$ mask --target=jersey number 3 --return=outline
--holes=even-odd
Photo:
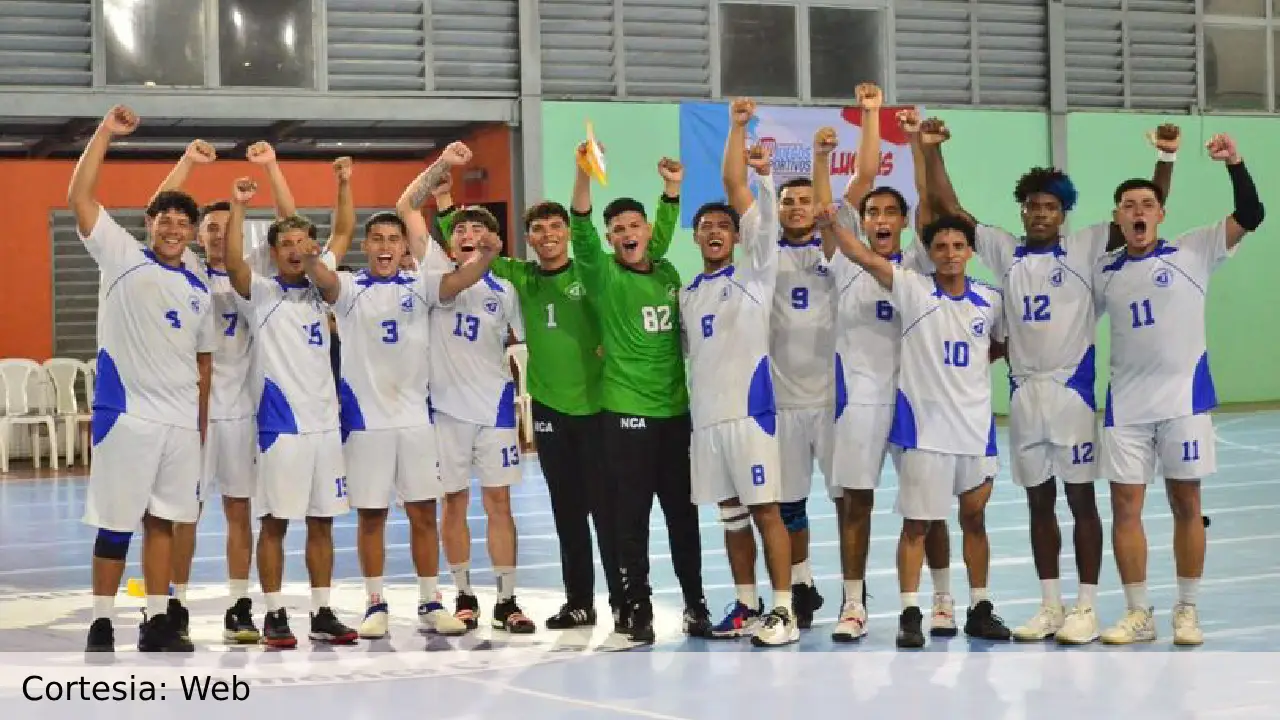
[[[644,330],[651,333],[671,331],[673,329],[672,325],[671,310],[670,306],[646,306],[641,308]]]

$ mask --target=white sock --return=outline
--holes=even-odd
[[[146,598],[146,613],[149,618],[166,613],[169,599],[169,597],[164,595],[148,595]]]
[[[372,578],[367,576],[364,580],[365,589],[371,605],[377,602],[382,602],[383,586],[383,577]]]
[[[1198,591],[1198,587],[1200,582],[1200,578],[1183,578],[1179,577],[1177,580],[1177,603],[1180,605],[1188,605],[1192,606],[1196,605]]]
[[[919,605],[916,592],[912,592],[910,593],[900,593],[901,602],[904,610],[911,607],[919,608]]]
[[[330,588],[326,587],[313,587],[311,590],[312,612],[317,613],[323,608],[329,607],[330,601]]]
[[[268,612],[274,612],[284,607],[283,606],[280,592],[265,592],[264,595]]]
[[[500,602],[511,599],[514,595],[515,591],[516,569],[513,567],[494,567],[493,570],[496,577],[497,593],[497,601]]]
[[[188,584],[173,584],[173,596],[181,603],[185,605],[187,601],[187,592]]]
[[[930,568],[930,572],[933,589],[934,594],[950,595],[951,591],[951,575],[950,566],[943,568]]]
[[[1042,603],[1046,606],[1054,607],[1062,605],[1060,585],[1060,580],[1056,578],[1052,579],[1043,579],[1040,581],[1042,592]]]
[[[451,565],[450,570],[458,593],[464,595],[475,595],[471,586],[469,570],[470,570],[470,565],[468,561],[460,564]]]
[[[864,585],[864,580],[857,579],[855,580],[844,580],[844,587],[845,601],[861,603]]]
[[[1093,608],[1096,602],[1098,590],[1098,585],[1080,584],[1077,605],[1082,608]]]
[[[1124,592],[1128,610],[1147,610],[1149,607],[1147,597],[1147,591],[1146,582],[1124,585]]]
[[[813,581],[811,568],[808,558],[806,560],[793,564],[791,572],[791,582],[794,584],[813,585]]]
[[[758,597],[755,584],[737,584],[735,587],[737,601],[749,608],[754,609],[757,607]]]
[[[971,600],[970,605],[972,607],[983,601],[990,601],[990,595],[987,588],[971,588],[970,591]]]
[[[249,582],[247,579],[229,579],[229,590],[233,601],[242,598],[247,598]]]
[[[93,620],[104,618],[114,621],[114,613],[115,595],[109,595],[101,596],[95,595],[93,598]]]
[[[789,588],[786,590],[774,590],[773,595],[773,607],[777,608],[781,607],[793,612],[792,593]]]
[[[425,603],[435,601],[438,593],[438,580],[436,576],[424,577],[418,577],[420,603]]]

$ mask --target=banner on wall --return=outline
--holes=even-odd
[[[831,127],[837,131],[838,146],[831,159],[832,190],[838,201],[856,167],[855,160],[861,137],[862,109],[854,107],[815,107],[759,106],[748,130],[750,141],[771,145],[773,149],[773,175],[776,186],[796,177],[810,177],[812,170],[813,137],[820,128]],[[682,227],[691,227],[694,214],[703,203],[725,199],[721,171],[725,144],[730,125],[728,105],[724,103],[682,103],[680,110],[681,160],[685,167],[681,204]],[[903,193],[913,214],[918,198],[914,178],[913,158],[907,137],[897,124],[896,114],[906,106],[882,108],[880,112],[881,146],[880,172],[874,186],[888,185]],[[924,109],[916,106],[923,116]]]

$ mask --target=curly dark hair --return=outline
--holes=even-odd
[[[1025,203],[1030,195],[1044,193],[1057,197],[1061,203],[1064,213],[1072,210],[1075,206],[1078,194],[1073,182],[1067,174],[1055,168],[1041,167],[1035,167],[1020,177],[1014,189],[1014,198],[1020,205]]]

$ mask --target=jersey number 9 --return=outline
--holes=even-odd
[[[672,327],[671,310],[669,306],[646,306],[641,308],[643,325],[644,331],[652,333],[671,331]]]

